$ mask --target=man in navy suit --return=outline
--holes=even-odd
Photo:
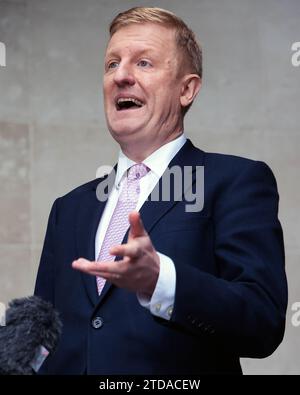
[[[109,131],[121,147],[118,162],[111,174],[81,186],[55,201],[51,211],[37,278],[35,293],[52,302],[60,312],[63,322],[63,332],[57,352],[45,362],[43,373],[53,374],[174,374],[241,373],[239,357],[265,358],[275,350],[283,338],[287,297],[282,230],[278,218],[278,196],[276,182],[270,168],[265,163],[228,155],[207,153],[195,147],[184,135],[183,118],[200,89],[202,73],[201,50],[192,31],[174,14],[158,8],[135,8],[118,15],[111,24],[109,41],[105,58],[104,88],[105,110]],[[126,215],[127,229],[121,231],[124,221],[119,204],[120,198],[129,184],[129,173],[137,165],[146,170],[143,177],[135,173],[137,195],[133,210]],[[171,193],[169,199],[163,199],[161,192],[168,185],[173,193],[179,181],[184,181],[180,199]],[[191,190],[196,201],[203,192],[201,208],[190,204]],[[164,182],[169,171],[176,168],[178,175]],[[158,199],[148,199],[148,194],[158,190]],[[107,191],[108,198],[104,202],[98,191]],[[111,259],[102,259],[104,246]],[[111,240],[120,234],[122,239],[116,244]],[[198,177],[198,169],[204,169],[204,178]]]

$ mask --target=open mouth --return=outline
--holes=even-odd
[[[127,97],[129,98],[121,98],[117,99],[116,103],[116,107],[117,111],[122,111],[132,109],[136,109],[141,108],[144,104],[144,103],[137,99]]]

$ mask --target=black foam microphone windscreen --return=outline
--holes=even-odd
[[[40,366],[48,354],[53,354],[56,348],[61,332],[62,325],[58,313],[49,302],[47,302],[36,296],[31,296],[25,298],[15,299],[9,303],[9,307],[6,312],[6,325],[0,328],[0,374],[13,374],[30,375],[38,371]]]

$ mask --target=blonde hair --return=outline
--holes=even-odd
[[[111,38],[116,31],[131,24],[154,23],[160,24],[175,30],[175,38],[177,46],[183,55],[190,70],[190,72],[197,74],[202,78],[202,49],[195,36],[194,32],[185,24],[183,20],[171,12],[157,7],[134,7],[117,15],[111,23],[109,29]]]

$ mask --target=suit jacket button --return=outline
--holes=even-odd
[[[103,319],[100,317],[95,317],[92,321],[92,326],[94,329],[98,329],[102,327],[103,325]]]
[[[171,317],[173,312],[173,306],[170,306],[167,311],[168,317]]]

